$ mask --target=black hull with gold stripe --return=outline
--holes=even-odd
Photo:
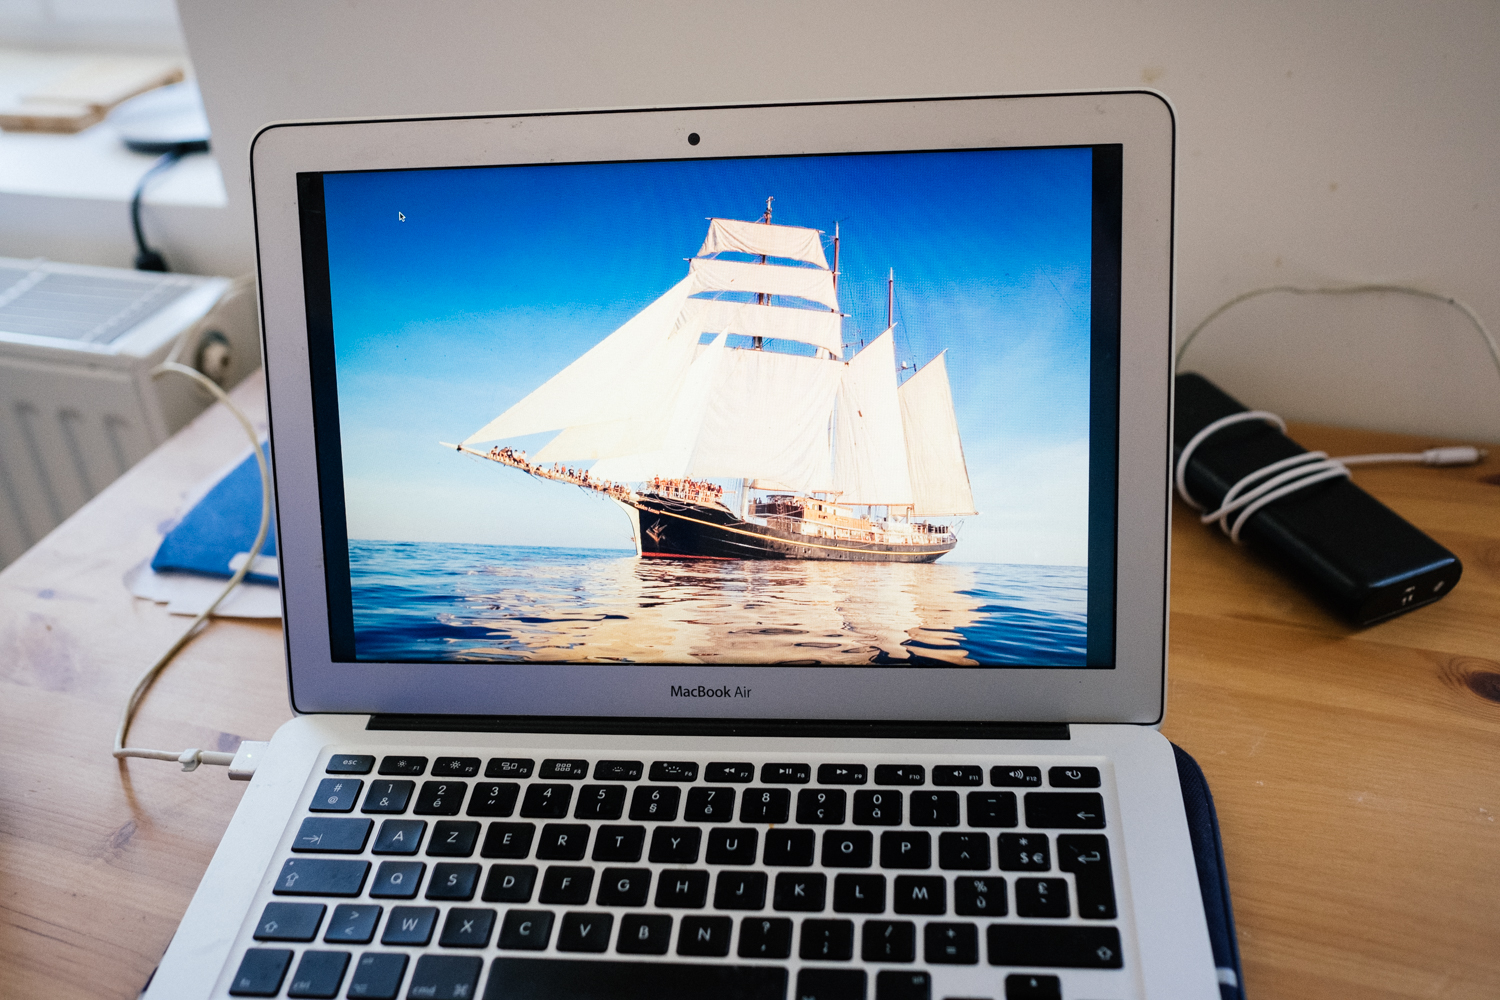
[[[651,558],[734,560],[745,559],[792,559],[871,562],[931,563],[954,548],[957,540],[951,535],[935,535],[931,542],[897,543],[817,536],[773,526],[746,521],[720,506],[701,505],[650,494],[635,494],[626,502],[638,510],[641,556]]]

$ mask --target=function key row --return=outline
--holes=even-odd
[[[1038,766],[1000,765],[989,768],[989,784],[996,787],[1042,788],[1042,771]],[[932,784],[942,787],[982,787],[985,783],[984,769],[978,765],[941,765],[932,767]],[[1048,769],[1047,780],[1052,787],[1098,788],[1101,782],[1099,768],[1083,766],[1055,766]],[[874,784],[884,786],[919,786],[927,783],[927,769],[920,765],[886,765],[874,767]],[[810,764],[775,762],[762,765],[759,772],[762,784],[808,784],[813,776]],[[819,785],[865,785],[870,780],[866,764],[821,764],[816,770]],[[756,768],[749,762],[712,762],[703,768],[703,780],[710,783],[749,783],[755,780]],[[685,761],[656,761],[650,766],[649,779],[654,782],[690,783],[698,780],[699,764]],[[543,759],[538,776],[545,780],[586,780],[589,775],[589,761],[580,759]],[[641,761],[601,760],[595,763],[592,776],[595,781],[640,781],[645,767]],[[535,769],[535,760],[523,758],[491,758],[485,767],[486,778],[530,779]],[[477,778],[482,760],[476,757],[437,757],[431,769],[434,777]],[[426,774],[429,758],[418,756],[387,756],[380,759],[379,775],[414,777]],[[328,761],[326,774],[368,775],[375,767],[375,756],[336,754]]]

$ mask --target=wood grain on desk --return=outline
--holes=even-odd
[[[1469,469],[1359,469],[1355,480],[1456,552],[1466,564],[1462,584],[1438,604],[1360,632],[1343,625],[1244,551],[1178,508],[1173,533],[1171,669],[1166,733],[1201,761],[1220,813],[1249,997],[1492,997],[1500,992],[1500,580],[1500,479],[1500,462]],[[121,576],[155,551],[160,527],[203,481],[249,448],[232,419],[216,407],[132,470],[0,576],[0,997],[134,998],[164,950],[244,789],[215,767],[187,774],[161,761],[116,762],[108,755],[116,714],[138,672],[175,638],[187,620],[127,594]],[[288,717],[280,630],[275,624],[220,621],[191,643],[148,696],[131,737],[135,746],[233,748],[241,737],[265,739]],[[1406,449],[1429,442],[1361,432],[1295,426],[1299,441],[1335,453]],[[234,394],[263,421],[263,387],[257,375]]]

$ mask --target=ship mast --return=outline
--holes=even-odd
[[[887,323],[887,330],[893,326],[893,321],[894,271],[891,267],[888,277]]]
[[[766,208],[760,223],[770,225],[772,217],[772,204],[775,196],[768,196],[766,203]],[[755,336],[752,340],[752,350],[763,350],[763,337]],[[769,293],[757,293],[757,304],[767,305],[769,301]],[[761,254],[760,259],[761,264],[767,264],[767,255]]]

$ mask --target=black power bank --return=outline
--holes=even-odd
[[[1457,557],[1345,477],[1314,484],[1268,504],[1247,519],[1239,537],[1335,611],[1358,625],[1369,625],[1440,599],[1458,583],[1463,568]],[[1223,427],[1201,442],[1191,453],[1184,481],[1191,496],[1210,511],[1219,507],[1228,491],[1243,477],[1273,463],[1308,451],[1267,422],[1248,421]],[[1174,457],[1178,458],[1190,440],[1213,421],[1248,409],[1200,374],[1180,374],[1175,381]]]

